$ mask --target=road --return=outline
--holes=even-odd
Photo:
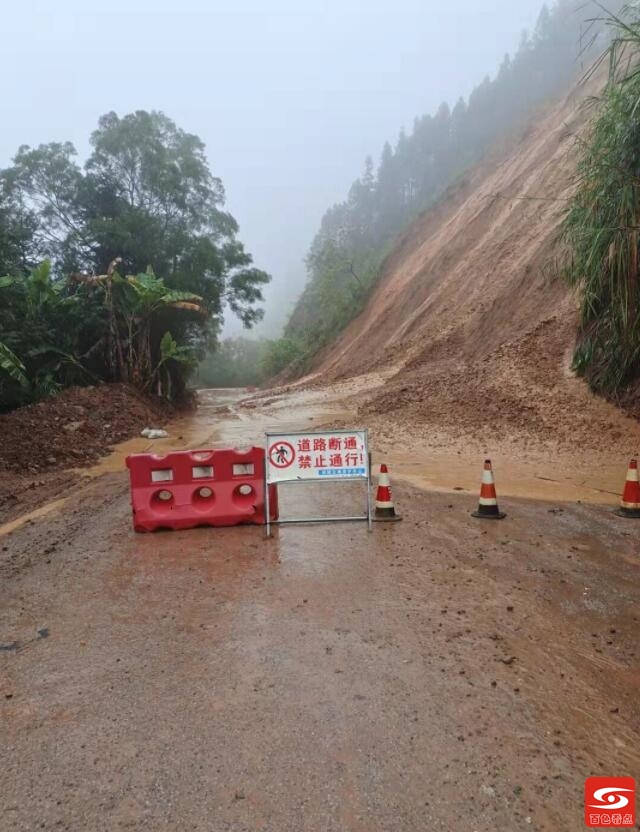
[[[501,501],[509,516],[500,524],[471,519],[474,497],[468,493],[420,490],[406,483],[393,483],[403,523],[376,525],[371,535],[364,524],[280,526],[269,541],[259,527],[134,535],[122,455],[143,445],[135,439],[102,463],[81,486],[35,515],[0,529],[0,830],[127,830],[233,832],[510,832],[516,830],[583,830],[583,786],[586,775],[640,775],[640,560],[637,524],[614,517],[608,506],[511,498]],[[266,428],[307,427],[346,414],[329,402],[293,396],[238,406],[236,394],[208,393],[199,413],[173,426],[168,444],[248,444]],[[362,494],[325,488],[321,494],[302,487],[282,496],[284,512],[341,511]]]

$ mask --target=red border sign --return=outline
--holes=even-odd
[[[268,452],[270,463],[276,468],[281,469],[285,469],[291,466],[295,460],[296,454],[294,447],[289,441],[278,441],[271,446]]]

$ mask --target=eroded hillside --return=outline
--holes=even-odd
[[[413,224],[387,262],[385,274],[364,313],[350,326],[322,363],[321,371],[335,377],[372,368],[386,362],[420,365],[427,359],[442,358],[473,361],[486,355],[502,343],[518,338],[554,314],[565,319],[573,307],[563,284],[551,279],[550,262],[553,241],[571,185],[574,136],[585,121],[580,99],[574,94],[528,130],[507,156],[470,173],[438,205]]]
[[[480,441],[528,437],[564,444],[597,447],[622,443],[627,450],[639,438],[635,424],[611,405],[593,396],[583,382],[573,377],[570,366],[577,321],[576,302],[558,275],[559,226],[573,187],[576,138],[584,130],[590,112],[583,106],[588,90],[580,88],[535,121],[509,149],[468,174],[438,205],[415,222],[389,258],[382,278],[365,310],[347,329],[318,365],[319,377],[325,382],[385,369],[386,384],[370,393],[361,410],[371,421],[378,417],[414,428],[433,428],[451,437],[475,437]]]

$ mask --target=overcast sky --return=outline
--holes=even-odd
[[[159,109],[204,140],[212,169],[226,185],[228,207],[241,225],[241,237],[259,265],[274,274],[266,311],[272,327],[280,320],[304,281],[304,255],[326,208],[343,198],[369,152],[377,159],[385,139],[395,140],[402,125],[410,129],[415,115],[435,110],[442,100],[454,101],[496,70],[505,52],[516,50],[522,28],[533,28],[543,0],[268,0],[24,0],[5,3],[0,11],[3,69],[0,85],[0,166],[7,165],[19,145],[71,139],[84,158],[88,149],[87,139],[101,114],[113,109],[121,115],[136,109]]]

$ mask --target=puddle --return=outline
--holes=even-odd
[[[583,470],[556,457],[533,462],[525,460],[519,460],[493,453],[492,459],[498,495],[533,499],[551,502],[583,502],[593,504],[618,505],[621,486],[624,480],[625,471],[624,464],[587,467]],[[391,452],[387,453],[384,460],[390,465],[393,476],[421,489],[462,493],[467,492],[478,497],[482,470],[482,458],[477,454],[459,454],[454,450],[448,453],[430,453],[428,449],[419,448],[414,456]]]

